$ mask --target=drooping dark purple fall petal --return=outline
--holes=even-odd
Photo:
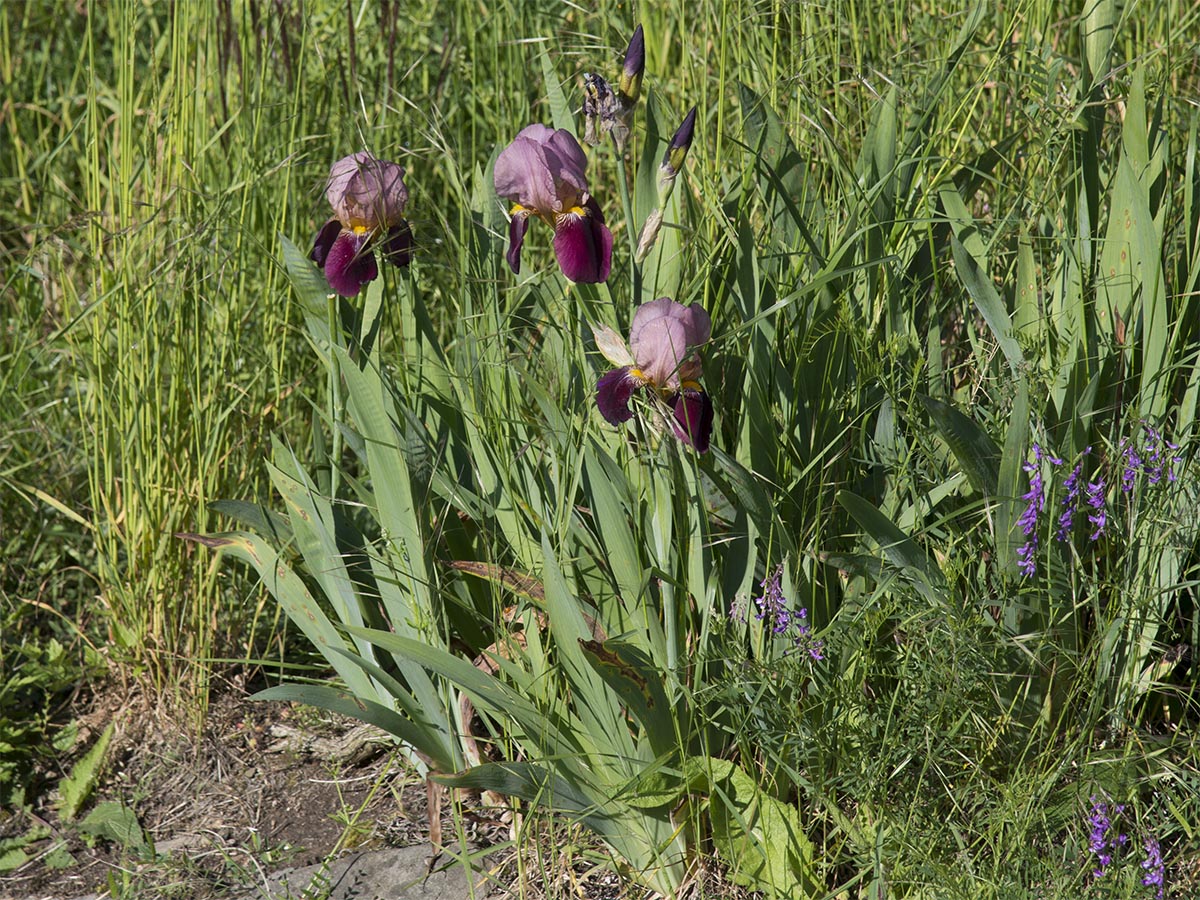
[[[711,400],[705,392],[689,388],[679,392],[674,399],[674,408],[673,429],[678,438],[694,447],[699,453],[708,451],[714,416]]]
[[[572,281],[578,283],[601,283],[607,280],[611,266],[612,246],[612,236],[595,201],[589,198],[584,215],[568,213],[557,216],[554,243],[555,254],[563,274]]]
[[[342,226],[337,219],[333,218],[326,222],[322,227],[315,239],[313,247],[309,258],[316,263],[319,268],[324,268],[325,262],[331,248],[342,230]]]
[[[355,297],[364,285],[377,277],[378,271],[375,259],[369,248],[369,236],[343,231],[334,242],[327,255],[324,268],[326,277],[333,290],[344,297]]]
[[[392,227],[388,232],[382,245],[382,251],[386,260],[397,267],[405,267],[409,265],[412,259],[414,242],[411,228],[406,220],[401,220],[399,224]]]
[[[509,224],[509,248],[506,254],[506,258],[513,273],[519,275],[521,254],[524,238],[529,226],[529,213],[525,211],[520,211],[513,214]]]
[[[633,393],[643,385],[640,380],[630,375],[631,367],[626,366],[609,372],[602,376],[597,383],[597,406],[602,416],[611,424],[619,424],[630,419],[633,414],[628,405]]]

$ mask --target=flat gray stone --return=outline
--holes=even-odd
[[[464,867],[445,854],[437,860],[433,871],[429,873],[429,847],[424,844],[410,847],[362,852],[343,857],[328,864],[281,870],[269,876],[265,885],[254,892],[242,895],[243,900],[303,900],[308,897],[332,900],[467,900],[472,896]],[[477,890],[473,896],[482,900],[487,893]]]

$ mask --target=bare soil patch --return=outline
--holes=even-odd
[[[73,823],[59,820],[49,796],[32,809],[0,815],[0,840],[36,831],[45,836],[23,847],[30,861],[0,876],[0,898],[67,898],[108,891],[125,896],[206,898],[232,896],[263,884],[267,873],[280,867],[312,865],[342,851],[420,844],[429,841],[425,785],[378,731],[343,717],[285,704],[249,702],[244,691],[232,686],[215,699],[199,736],[178,719],[138,701],[117,702],[111,695],[100,695],[82,719],[80,746],[85,749],[110,721],[116,725],[106,764],[91,799]],[[78,827],[88,811],[103,803],[117,803],[133,812],[141,834],[125,841],[97,838]],[[508,838],[497,811],[484,810],[462,817],[470,840],[486,845]],[[456,839],[455,829],[447,826],[445,841]],[[448,823],[454,811],[443,812]]]

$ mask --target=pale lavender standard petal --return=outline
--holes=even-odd
[[[596,402],[601,415],[611,424],[619,424],[630,419],[633,413],[629,406],[632,395],[644,385],[641,380],[631,375],[631,367],[624,367],[606,373],[598,380]]]
[[[586,175],[587,158],[580,144],[571,132],[560,129],[552,134],[546,144],[546,158],[558,187],[558,196],[564,203],[570,199],[577,198],[588,191],[588,183]]]
[[[677,387],[683,380],[692,380],[700,374],[700,363],[698,355],[691,351],[708,342],[711,335],[711,321],[706,311],[697,302],[687,307],[665,297],[640,306],[634,315],[630,333],[630,346],[636,363],[650,381],[661,387]]]
[[[494,168],[494,185],[498,195],[539,214],[549,216],[577,205],[581,197],[587,190],[586,157],[574,136],[564,130],[555,131],[543,125],[535,124],[524,128],[509,146],[500,153]]]
[[[336,161],[331,168],[325,196],[342,224],[347,229],[361,228],[371,231],[390,229],[401,221],[408,198],[407,189],[403,179],[405,169],[396,163],[380,160],[367,152],[360,152]]]
[[[606,281],[610,273],[613,241],[611,232],[604,223],[603,215],[595,201],[590,197],[582,215],[568,212],[556,216],[555,253],[561,270],[566,277],[575,283],[601,283]]]
[[[378,275],[378,269],[374,256],[370,251],[368,235],[358,235],[348,231],[342,231],[329,250],[325,260],[324,271],[331,288],[343,297],[352,297],[357,295],[365,284],[375,279]]]

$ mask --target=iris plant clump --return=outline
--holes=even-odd
[[[380,160],[367,151],[339,159],[331,168],[326,189],[326,197],[334,213],[317,234],[310,257],[323,270],[332,290],[344,297],[355,297],[363,286],[379,276],[374,251],[381,248],[386,260],[397,266],[407,266],[412,259],[412,232],[403,215],[408,198],[404,177],[405,170],[396,163]]]

